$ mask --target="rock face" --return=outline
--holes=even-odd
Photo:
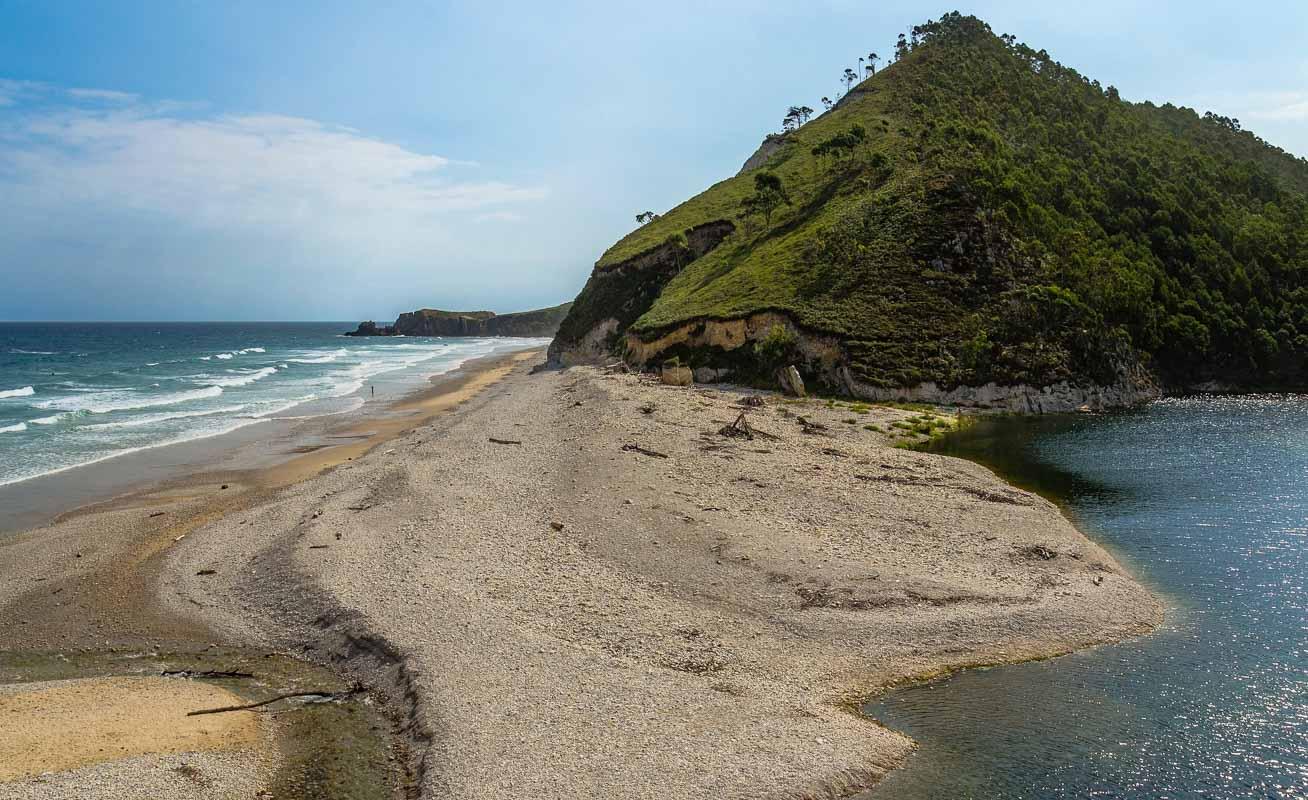
[[[607,359],[626,328],[650,307],[668,281],[692,261],[713,250],[736,229],[730,220],[717,220],[687,229],[684,247],[676,247],[666,242],[616,264],[596,268],[564,319],[549,350],[549,363],[558,366],[600,362]]]
[[[351,336],[442,336],[457,337],[466,336],[489,337],[499,336],[520,337],[553,337],[572,304],[566,303],[550,308],[498,315],[490,311],[475,311],[467,312],[426,309],[401,314],[393,325],[379,326],[374,321],[364,321],[356,330],[345,334]]]
[[[694,369],[695,382],[708,383],[739,378],[742,365],[748,373],[750,352],[775,327],[782,326],[791,332],[796,363],[776,372],[772,380],[787,393],[803,396],[806,380],[828,392],[879,402],[918,402],[1004,410],[1022,413],[1059,413],[1084,409],[1098,411],[1137,405],[1161,397],[1161,387],[1143,368],[1123,366],[1110,384],[1060,382],[1043,387],[1021,384],[944,387],[932,382],[900,387],[875,386],[860,380],[849,366],[850,355],[838,337],[811,332],[798,327],[784,313],[766,312],[738,319],[701,321],[678,327],[648,341],[628,331],[622,339],[626,362],[642,368],[671,353],[695,353],[705,364]]]
[[[769,133],[764,139],[757,150],[743,164],[738,174],[757,169],[765,165],[769,159],[780,150],[786,138],[786,134]]]

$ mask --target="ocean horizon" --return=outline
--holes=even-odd
[[[352,338],[344,335],[354,324],[341,322],[0,322],[0,487],[150,449],[217,436],[274,420],[305,419],[357,411],[379,389],[386,395],[456,369],[471,359],[546,343],[545,339],[408,337]]]

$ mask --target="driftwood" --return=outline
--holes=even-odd
[[[644,448],[636,444],[624,444],[621,449],[624,451],[634,452],[651,457],[667,459],[668,457],[666,454]]]
[[[163,670],[160,675],[166,677],[215,679],[220,678],[243,679],[251,679],[256,677],[251,673],[236,671],[210,670],[199,671],[185,670]]]
[[[520,445],[523,443],[518,440],[501,439],[493,437],[488,437],[489,441],[492,443],[504,445]]]
[[[727,437],[743,437],[752,441],[754,438],[754,433],[751,429],[745,412],[742,411],[732,423],[719,429],[718,434]]]
[[[314,691],[290,693],[284,694],[256,703],[199,710],[188,712],[187,716],[194,716],[242,711],[252,711],[283,700],[301,698],[320,698],[320,702],[327,702],[346,699],[364,691],[362,684],[355,683],[350,689],[343,692],[334,692]]]
[[[820,423],[811,421],[800,415],[797,420],[802,427],[802,432],[806,434],[819,434],[826,430],[826,426]]]

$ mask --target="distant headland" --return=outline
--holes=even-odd
[[[363,321],[354,331],[346,332],[348,336],[497,336],[524,337],[553,337],[571,308],[571,302],[548,308],[498,315],[490,311],[452,311],[425,309],[401,314],[393,325],[379,326],[373,321]]]

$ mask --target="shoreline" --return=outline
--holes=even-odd
[[[541,796],[572,796],[579,785],[623,796],[747,796],[762,786],[787,787],[785,796],[832,796],[864,790],[913,750],[910,740],[852,712],[892,683],[934,671],[1049,656],[1146,632],[1160,619],[1155,601],[1049,503],[1001,483],[986,468],[891,448],[885,436],[845,423],[841,411],[770,395],[751,416],[766,436],[752,442],[715,435],[741,408],[735,401],[750,391],[726,387],[676,389],[588,368],[527,375],[528,351],[401,405],[422,421],[342,431],[342,445],[298,454],[256,479],[229,480],[237,496],[200,483],[154,499],[184,510],[186,530],[161,527],[126,566],[120,553],[86,555],[117,574],[114,593],[138,597],[116,616],[142,630],[135,643],[165,639],[229,642],[296,655],[368,684],[392,708],[397,733],[408,747],[406,782],[418,793],[494,798],[527,786]],[[520,764],[487,782],[479,742],[518,753]],[[1080,557],[1034,563],[1015,553],[1037,540]],[[129,515],[138,525],[149,503],[87,510],[92,519]],[[5,614],[17,605],[38,618],[56,609],[0,592]],[[887,424],[912,413],[877,407],[857,421]],[[816,436],[796,426],[796,411],[827,426]],[[199,513],[213,496],[251,499]],[[518,698],[508,717],[498,699],[501,688]],[[632,441],[668,459],[623,451]],[[659,741],[657,749],[626,749],[638,741]],[[707,753],[693,743],[707,736],[716,745]]]
[[[377,413],[312,429],[328,443],[299,448],[261,466],[220,470],[221,461],[192,474],[138,484],[135,489],[60,512],[40,526],[0,536],[0,608],[0,687],[38,691],[66,686],[83,694],[98,681],[158,681],[160,671],[196,672],[196,685],[236,691],[248,700],[266,696],[269,687],[296,688],[308,677],[325,686],[341,679],[313,665],[323,661],[285,647],[274,669],[256,642],[222,635],[191,609],[175,609],[160,600],[168,551],[216,520],[248,510],[296,483],[349,462],[471,399],[540,349],[532,349],[471,359],[453,371],[430,376]],[[355,772],[371,773],[380,793],[407,780],[394,764],[407,760],[398,730],[369,745],[379,734],[357,726],[377,716],[379,709],[325,723],[312,718],[266,726],[237,754],[189,755],[213,773],[206,781],[217,797],[254,788],[248,773],[256,771],[264,785],[301,787],[315,760],[328,751],[349,762],[352,749],[392,751],[385,764],[352,765]],[[59,774],[72,782],[65,797],[80,797],[86,781],[108,781],[111,793],[128,792],[126,785],[150,787],[141,797],[209,797],[194,784],[174,786],[157,778],[164,766],[179,770],[167,741],[176,724],[147,718],[129,724],[160,727],[161,734],[135,760],[81,758],[79,767]],[[51,736],[74,736],[77,729],[127,724],[120,713],[117,719],[67,700],[43,704],[39,715],[58,714],[45,724]],[[0,784],[0,798],[44,797],[55,790],[44,777]],[[0,735],[0,752],[20,763],[42,744],[17,730]],[[245,687],[203,678],[208,671],[230,669],[233,663],[250,663],[260,674]],[[170,698],[178,690],[164,681],[136,701],[164,708],[179,708]],[[310,752],[287,739],[286,726],[321,746]],[[394,720],[377,718],[372,731],[392,727]],[[352,733],[346,741],[332,741],[337,729]],[[46,765],[24,774],[46,773],[52,766]],[[385,693],[375,693],[380,704],[390,703]],[[263,673],[271,668],[276,679],[270,683]],[[229,763],[234,757],[247,766],[235,768]],[[311,712],[331,718],[331,710]],[[46,566],[31,570],[33,560]]]
[[[213,435],[143,447],[135,451],[107,456],[0,486],[0,542],[4,536],[43,526],[85,508],[175,485],[183,485],[206,473],[247,474],[274,467],[308,451],[336,448],[343,428],[366,428],[369,422],[406,411],[405,404],[440,392],[442,383],[479,368],[478,362],[511,354],[494,353],[466,361],[449,371],[411,378],[371,402],[360,395],[361,404],[356,408],[303,417],[293,415],[274,417]]]

